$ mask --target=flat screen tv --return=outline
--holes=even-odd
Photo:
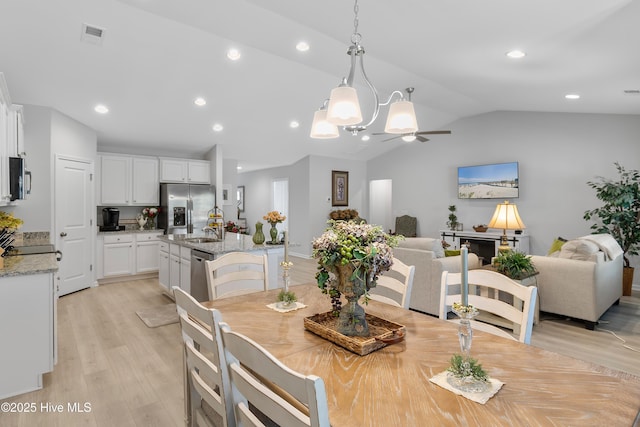
[[[460,167],[458,169],[458,199],[496,199],[515,198],[519,197],[519,183],[518,162],[503,163]]]

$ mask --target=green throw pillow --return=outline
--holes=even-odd
[[[567,241],[567,240],[561,237],[557,237],[552,244],[550,249],[547,255],[550,255],[555,252],[560,250],[562,247]]]
[[[445,250],[445,257],[456,256],[460,255],[461,250]]]

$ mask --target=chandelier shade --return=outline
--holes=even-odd
[[[328,139],[335,138],[339,137],[339,131],[336,125],[331,123],[327,119],[327,109],[322,109],[315,112],[311,129],[310,137],[317,139]]]
[[[345,126],[359,124],[363,120],[357,93],[354,87],[341,85],[335,88],[331,91],[327,112],[327,120],[334,125]]]
[[[385,129],[385,133],[396,134],[415,133],[418,129],[413,103],[409,101],[398,101],[391,104],[387,118]]]

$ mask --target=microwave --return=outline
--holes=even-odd
[[[25,166],[24,159],[19,157],[9,157],[9,173],[10,195],[10,201],[25,199],[27,194],[29,194],[31,189],[31,172],[25,170]]]

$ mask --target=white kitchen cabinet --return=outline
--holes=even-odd
[[[99,159],[99,175],[100,205],[122,206],[135,205],[158,205],[159,199],[158,160],[153,157],[146,157],[108,154],[100,154]]]
[[[179,159],[171,158],[160,158],[160,182],[179,183],[199,183],[210,184],[210,162],[202,160]]]
[[[159,267],[159,283],[165,292],[171,294],[170,283],[170,264],[169,247],[169,243],[160,241],[159,246],[159,261],[158,259]]]
[[[113,276],[130,275],[134,273],[135,264],[134,263],[134,239],[132,234],[123,234],[119,233],[117,234],[104,236],[103,257],[103,274],[105,278]]]
[[[154,272],[159,271],[159,259],[158,254],[160,241],[159,240],[160,233],[139,233],[135,235],[136,245],[136,265],[135,274]]]
[[[0,311],[0,334],[4,351],[0,351],[0,399],[43,388],[42,375],[53,370],[56,359],[57,336],[56,331],[56,304],[57,296],[52,272],[46,274],[0,277],[0,299],[3,307]]]
[[[169,289],[171,289],[175,286],[180,287],[180,280],[181,276],[180,269],[180,258],[178,255],[170,254],[169,282]]]
[[[191,288],[190,284],[191,280],[191,249],[186,247],[180,247],[180,288],[186,292],[190,294],[191,292]]]

